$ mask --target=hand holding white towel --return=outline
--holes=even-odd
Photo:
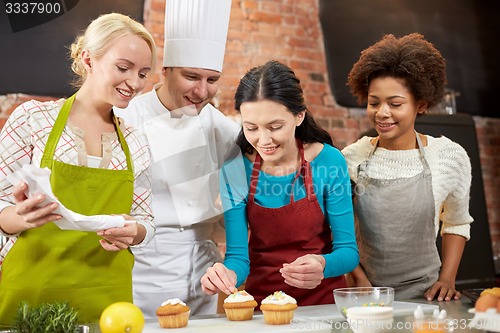
[[[24,181],[28,186],[25,195],[29,198],[41,194],[45,194],[46,200],[40,204],[45,205],[49,203],[56,202],[59,206],[53,213],[60,214],[63,218],[53,222],[60,228],[64,230],[95,231],[103,230],[116,227],[122,227],[126,224],[124,217],[120,215],[98,215],[86,216],[72,211],[66,208],[56,197],[52,191],[50,183],[50,177],[51,171],[47,168],[40,168],[30,164],[25,164],[22,168],[14,173],[7,176],[7,180],[14,186]]]

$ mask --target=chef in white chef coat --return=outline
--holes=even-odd
[[[153,212],[155,217],[156,235],[147,246],[134,249],[135,261],[133,272],[134,303],[142,309],[146,318],[156,318],[155,312],[162,302],[171,298],[178,298],[187,303],[191,310],[191,315],[217,313],[217,296],[207,296],[201,290],[200,279],[206,269],[222,259],[218,250],[212,239],[215,224],[222,220],[222,212],[217,204],[219,192],[218,181],[218,171],[235,146],[235,140],[241,128],[239,124],[227,117],[209,103],[216,94],[223,63],[230,14],[231,0],[166,0],[164,56],[162,74],[162,82],[156,85],[153,90],[135,98],[126,109],[117,109],[116,113],[127,122],[144,131],[149,141],[154,162],[152,166]]]

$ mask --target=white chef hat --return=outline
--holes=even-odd
[[[223,64],[230,14],[231,0],[166,0],[165,25],[165,35],[163,67],[188,67],[209,69],[221,72]]]

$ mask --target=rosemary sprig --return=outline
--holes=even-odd
[[[45,303],[40,305],[37,307],[32,307],[26,302],[22,302],[19,307],[14,322],[11,327],[11,330],[20,333],[74,333],[78,327],[78,313],[66,302]]]

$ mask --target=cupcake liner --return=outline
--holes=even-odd
[[[177,314],[171,315],[162,315],[158,316],[158,320],[160,327],[165,328],[179,328],[187,326],[189,318],[190,313],[190,309],[189,311]]]
[[[246,308],[230,308],[232,309],[225,308],[225,311],[227,319],[231,321],[238,321],[251,320],[253,316],[254,311],[254,307],[250,307]]]
[[[294,310],[277,311],[269,310],[262,310],[262,311],[264,318],[265,323],[272,325],[290,324],[290,323],[293,318],[294,314]]]

